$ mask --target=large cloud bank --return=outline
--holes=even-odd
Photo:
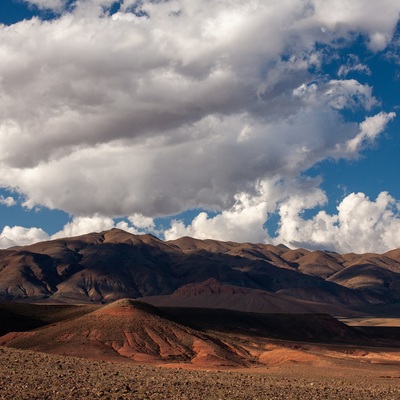
[[[382,194],[375,203],[361,194],[349,196],[340,205],[337,216],[323,215],[312,221],[301,221],[301,211],[327,201],[316,180],[300,178],[302,172],[323,159],[356,158],[360,151],[375,141],[395,114],[389,110],[380,110],[371,86],[346,77],[351,70],[371,73],[358,59],[340,69],[334,78],[320,72],[334,50],[351,42],[360,33],[371,52],[382,51],[390,43],[400,12],[398,0],[385,0],[365,5],[365,1],[315,0],[244,1],[230,0],[121,1],[103,0],[78,0],[72,4],[66,1],[26,0],[35,6],[55,12],[57,17],[47,22],[37,18],[0,28],[0,186],[14,189],[25,196],[24,206],[32,208],[38,205],[63,210],[76,217],[60,234],[78,234],[87,229],[114,226],[113,217],[131,216],[130,224],[120,223],[126,229],[154,228],[150,219],[158,216],[173,215],[192,208],[219,211],[214,218],[202,212],[188,225],[176,220],[165,233],[166,239],[186,234],[204,237],[248,241],[278,240],[288,244],[323,245],[340,251],[356,244],[344,226],[364,216],[345,211],[356,201],[369,205],[394,222],[381,229],[394,229],[399,219],[387,194]],[[280,212],[281,224],[277,238],[270,238],[263,227],[269,213]],[[383,232],[375,249],[381,250],[400,243],[387,238]],[[20,242],[8,226],[0,240],[0,244]],[[364,114],[363,120],[350,120],[342,117],[345,110]],[[15,227],[28,242],[33,233]],[[328,231],[342,229],[343,237]]]

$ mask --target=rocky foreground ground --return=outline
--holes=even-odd
[[[29,351],[18,350],[0,347],[0,399],[20,400],[49,399],[177,399],[205,400],[210,399],[307,399],[327,399],[366,400],[370,399],[395,400],[400,399],[400,372],[396,366],[373,366],[360,370],[344,365],[327,372],[321,368],[309,369],[306,365],[298,366],[294,365],[283,369],[270,369],[238,371],[201,371],[176,368],[162,368],[126,363],[121,363],[57,356]]]

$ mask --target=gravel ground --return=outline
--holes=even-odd
[[[370,371],[353,374],[331,374],[322,371],[322,376],[317,376],[305,366],[285,370],[235,371],[201,371],[153,367],[133,364],[102,361],[94,361],[69,357],[55,356],[47,354],[0,347],[0,399],[14,400],[35,399],[168,399],[190,400],[225,399],[261,399],[265,400],[280,399],[304,399],[308,400],[321,399],[366,400],[370,399],[389,400],[400,400],[400,372],[393,367],[375,367]]]

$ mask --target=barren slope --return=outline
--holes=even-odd
[[[327,313],[336,316],[351,316],[362,315],[361,312],[353,311],[343,306],[320,302],[300,299],[282,294],[224,284],[212,278],[203,282],[190,284],[181,287],[171,295],[145,297],[140,300],[158,307],[181,307],[235,310],[245,312],[272,313],[288,313],[292,314],[321,313]]]
[[[157,308],[132,300],[121,300],[80,316],[81,309],[74,318],[69,309],[63,317],[68,319],[26,332],[10,332],[0,338],[0,345],[56,354],[76,356],[93,359],[142,363],[189,368],[260,368],[264,366],[273,367],[292,364],[331,368],[340,359],[357,359],[367,364],[386,363],[397,365],[400,359],[398,348],[399,342],[396,337],[382,337],[373,332],[373,336],[368,336],[369,331],[362,332],[346,325],[325,314],[274,314],[246,313],[230,310],[191,308]],[[49,323],[55,317],[49,315]],[[48,310],[48,306],[37,306]]]
[[[156,363],[165,362],[184,362],[199,366],[216,366],[235,367],[247,365],[249,361],[246,354],[240,348],[236,348],[212,337],[179,324],[167,319],[154,307],[129,300],[120,300],[96,311],[77,318],[25,333],[10,333],[0,338],[0,344],[23,349],[28,349],[58,354],[78,356],[101,359],[113,359],[117,360],[125,357],[138,362]]]
[[[151,235],[133,235],[118,229],[61,239],[0,251],[0,300],[58,301],[70,303],[97,302],[110,302],[122,298],[138,298],[151,296],[170,295],[185,285],[200,283],[212,278],[223,284],[250,289],[246,297],[247,309],[251,303],[260,310],[263,306],[250,299],[259,291],[267,292],[271,295],[258,296],[267,309],[267,302],[281,310],[291,312],[288,302],[283,301],[288,297],[298,299],[294,302],[296,310],[310,302],[338,307],[367,307],[372,304],[391,304],[400,301],[400,264],[396,250],[383,255],[373,254],[349,254],[341,255],[321,251],[311,252],[303,249],[291,250],[284,246],[274,246],[266,244],[237,243],[212,240],[201,240],[185,237],[177,240],[164,242]],[[220,305],[230,309],[236,301],[221,294],[218,300]]]

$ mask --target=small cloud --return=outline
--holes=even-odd
[[[27,245],[41,241],[44,241],[50,239],[46,232],[39,228],[34,227],[28,228],[19,226],[10,227],[6,225],[0,235],[0,248],[8,248],[14,246],[18,246]]]
[[[384,50],[390,41],[391,37],[390,35],[380,32],[376,32],[372,34],[371,33],[368,45],[368,46],[371,50],[375,52],[379,51]]]
[[[346,77],[349,73],[354,72],[362,73],[367,75],[370,76],[371,72],[370,68],[366,65],[360,62],[359,56],[352,54],[351,53],[348,57],[346,64],[341,65],[338,71],[338,76],[341,77]]]
[[[388,122],[397,116],[394,112],[388,113],[381,112],[374,116],[366,118],[360,125],[360,132],[352,139],[348,141],[345,146],[345,150],[350,153],[355,153],[362,149],[365,145],[369,143],[373,143],[376,138],[383,132]]]
[[[86,216],[78,216],[73,218],[71,222],[67,223],[62,230],[52,235],[52,239],[64,237],[78,236],[84,234],[94,232],[98,232],[110,229],[114,227],[114,222],[112,218],[107,217],[96,214],[90,217]]]
[[[24,1],[39,8],[39,9],[46,10],[50,10],[54,11],[59,12],[64,8],[66,3],[67,3],[67,0],[22,0]]]
[[[17,205],[17,202],[13,197],[9,196],[10,197],[5,197],[1,195],[0,198],[0,204],[5,206],[10,207]]]
[[[128,217],[128,219],[132,224],[135,227],[140,229],[149,230],[154,230],[155,226],[153,218],[143,216],[142,214],[136,213]]]
[[[100,232],[114,228],[118,228],[134,234],[141,234],[147,232],[157,233],[155,229],[155,225],[153,219],[144,216],[140,214],[136,214],[127,218],[131,224],[124,220],[123,220],[116,223],[112,218],[99,214],[95,214],[91,216],[74,216],[71,221],[64,225],[63,229],[51,236],[51,239],[66,237],[77,236],[93,232]]]

